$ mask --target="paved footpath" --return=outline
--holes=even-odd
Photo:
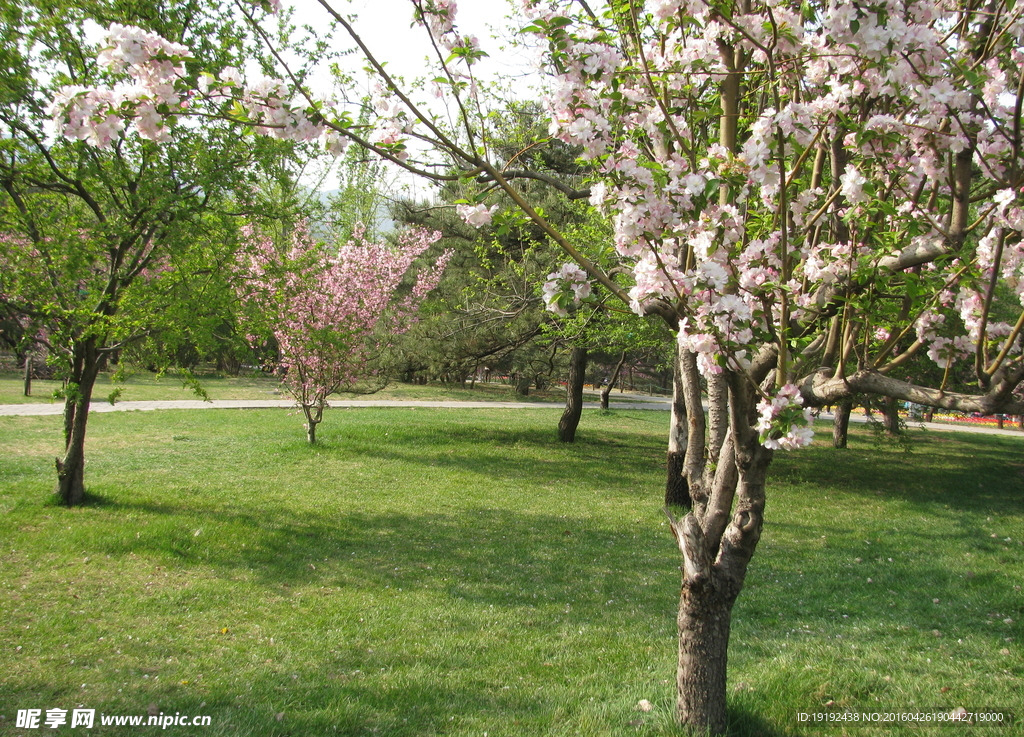
[[[151,411],[165,409],[257,409],[272,408],[295,409],[293,400],[218,400],[206,401],[197,400],[123,401],[112,405],[104,401],[93,402],[89,411],[96,413],[127,411]],[[329,405],[334,408],[391,407],[482,409],[557,409],[564,405],[554,402],[509,402],[442,400],[332,400]],[[908,427],[939,431],[1012,436],[1024,439],[1024,432],[1014,427],[1007,427],[1001,430],[994,427],[940,423],[910,422]],[[634,394],[613,394],[610,408],[624,410],[668,410],[670,405],[668,398]],[[44,403],[0,405],[0,416],[50,416],[63,414],[63,404],[58,402]],[[600,404],[595,401],[584,402],[585,409],[598,409]],[[864,415],[854,414],[850,420],[860,423],[866,422]],[[833,420],[833,414],[822,412],[819,417],[824,420]]]
[[[196,400],[141,401],[122,401],[112,405],[104,400],[91,403],[90,411],[95,413],[125,411],[148,411],[164,409],[237,409],[296,408],[293,400],[218,400],[206,401]],[[563,407],[562,403],[548,402],[509,402],[442,400],[330,400],[331,408],[385,407],[456,408],[552,409]],[[0,416],[33,416],[62,415],[63,403],[54,402],[43,404],[20,404],[0,405]],[[633,394],[637,399],[628,401],[611,401],[611,407],[619,409],[668,410],[670,400]],[[599,408],[599,402],[585,402],[584,407],[588,409]]]

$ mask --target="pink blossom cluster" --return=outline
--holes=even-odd
[[[108,147],[125,130],[127,121],[131,121],[136,132],[145,139],[161,142],[170,139],[168,127],[177,117],[209,113],[198,108],[200,101],[213,106],[227,117],[251,124],[258,133],[291,140],[308,141],[320,139],[331,154],[338,155],[344,150],[345,140],[338,132],[325,125],[323,115],[302,97],[288,98],[289,90],[283,81],[263,76],[247,84],[237,69],[228,66],[217,74],[204,73],[193,79],[187,75],[185,62],[192,57],[188,48],[137,27],[114,24],[108,29],[104,47],[98,57],[99,66],[127,78],[127,82],[110,87],[66,86],[58,92],[48,109],[67,138],[85,140],[98,147]],[[329,108],[331,104],[321,103],[319,107]]]
[[[485,205],[481,203],[476,205],[464,204],[456,204],[456,212],[461,219],[469,225],[476,228],[480,228],[490,224],[499,207],[498,205],[494,205],[489,208]]]
[[[811,445],[814,433],[813,426],[814,419],[811,408],[803,408],[803,401],[798,387],[792,384],[787,384],[780,389],[774,398],[762,400],[757,406],[758,418],[755,428],[761,435],[761,441],[766,448],[772,449],[793,450]]]
[[[411,0],[416,10],[416,20],[427,28],[431,37],[449,52],[458,49],[463,49],[469,51],[469,55],[462,55],[470,66],[473,62],[473,52],[480,52],[480,41],[476,36],[460,33],[455,24],[457,12],[457,5],[455,0]]]
[[[432,38],[443,43],[448,50],[456,47],[459,40],[455,25],[457,10],[457,3],[453,0],[413,0],[419,21],[429,29]]]
[[[169,110],[178,109],[184,105],[178,83],[185,73],[184,63],[190,56],[187,48],[134,26],[126,26],[114,23],[109,28],[104,47],[98,58],[99,65],[111,71],[127,76],[129,82],[107,89],[91,89],[80,86],[65,87],[57,95],[50,107],[50,112],[63,123],[63,135],[73,139],[85,140],[99,148],[109,145],[125,128],[124,111],[129,108],[133,111],[135,130],[145,138],[158,141],[166,139],[163,121]]]
[[[592,286],[586,272],[573,262],[566,262],[558,270],[547,275],[547,280],[542,288],[542,294],[545,305],[548,310],[560,316],[564,317],[568,315],[568,305],[573,304],[577,305],[592,295]]]

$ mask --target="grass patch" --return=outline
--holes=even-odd
[[[666,416],[648,412],[586,412],[576,445],[554,442],[558,409],[525,413],[503,410],[332,410],[317,447],[307,447],[297,417],[283,411],[218,411],[103,414],[91,418],[87,471],[90,505],[69,511],[49,499],[61,420],[55,417],[10,417],[0,422],[0,716],[0,733],[36,733],[12,728],[18,708],[94,708],[106,714],[145,714],[147,709],[212,716],[212,726],[198,730],[170,727],[165,734],[240,735],[675,735],[672,721],[678,559],[660,511]],[[828,727],[799,725],[795,713],[836,706],[872,711],[1018,706],[1024,663],[1020,648],[1024,470],[1018,438],[919,435],[913,455],[875,447],[859,427],[846,453],[822,445],[778,457],[772,474],[766,530],[735,613],[731,658],[730,707],[737,735],[948,734],[951,726]],[[155,734],[159,731],[96,726],[89,734]],[[636,710],[640,698],[655,704],[650,714]]]
[[[541,391],[532,389],[527,396],[517,395],[511,385],[496,383],[477,383],[473,387],[450,384],[406,384],[397,382],[371,395],[337,394],[338,399],[362,398],[379,399],[497,401],[535,402],[564,401],[565,391],[557,387]],[[153,373],[143,371],[129,375],[121,382],[113,382],[109,373],[100,374],[94,392],[94,401],[103,402],[116,390],[121,390],[117,401],[133,401],[192,400],[197,398],[196,393],[172,372],[160,377]],[[210,373],[199,375],[200,384],[212,400],[289,398],[278,379],[262,374],[231,376]],[[24,396],[23,378],[18,372],[0,372],[0,404],[46,403],[53,401],[54,392],[61,388],[61,382],[52,380],[33,380],[31,396]]]

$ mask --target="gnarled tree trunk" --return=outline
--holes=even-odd
[[[587,348],[573,347],[571,352],[566,397],[566,406],[558,424],[558,437],[561,442],[569,443],[574,442],[576,430],[582,414],[583,398],[583,388],[587,359]]]
[[[763,522],[766,477],[773,453],[760,444],[755,424],[756,393],[747,376],[761,382],[767,374],[769,361],[760,362],[748,373],[727,371],[708,379],[708,413],[704,412],[695,355],[685,349],[680,356],[680,374],[688,421],[688,432],[684,470],[693,504],[691,511],[679,521],[668,515],[682,556],[682,581],[678,615],[677,717],[682,724],[702,733],[723,734],[727,725],[726,702],[727,660],[732,608],[744,584],[747,567],[759,540]]]

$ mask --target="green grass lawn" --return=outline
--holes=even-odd
[[[54,506],[50,496],[60,417],[0,418],[0,734],[86,734],[84,729],[15,729],[17,709],[91,708],[108,715],[155,713],[209,715],[212,726],[195,729],[96,727],[88,734],[283,735],[665,735],[677,733],[672,722],[678,558],[661,509],[666,414],[651,412],[585,413],[576,445],[554,442],[558,411],[393,409],[329,411],[316,448],[306,446],[299,417],[282,410],[96,414],[90,421],[87,478],[91,503],[73,511]],[[914,454],[874,446],[863,428],[854,428],[851,450],[835,451],[825,444],[777,457],[770,485],[766,529],[735,612],[730,661],[730,708],[737,735],[960,735],[962,726],[801,725],[796,713],[838,708],[887,712],[1010,707],[1023,720],[1021,623],[1024,619],[1024,444],[1018,438],[916,433]],[[1018,726],[969,733],[1014,734]],[[636,709],[641,698],[655,705],[649,714]]]
[[[395,382],[379,392],[367,395],[340,394],[335,396],[340,399],[361,398],[373,399],[503,401],[529,402],[564,401],[565,391],[557,387],[542,391],[533,390],[526,396],[517,395],[512,386],[499,383],[479,383],[472,387],[447,384],[414,385]],[[194,400],[198,395],[178,376],[170,373],[160,377],[151,372],[142,371],[125,376],[124,381],[114,382],[108,373],[100,374],[94,393],[94,402],[104,402],[116,390],[120,391],[116,401]],[[211,373],[198,376],[199,383],[211,399],[288,399],[278,379],[262,374],[227,376]],[[53,393],[61,388],[61,383],[53,380],[33,380],[31,396],[25,397],[23,379],[18,372],[0,372],[0,404],[48,403],[54,401]]]

